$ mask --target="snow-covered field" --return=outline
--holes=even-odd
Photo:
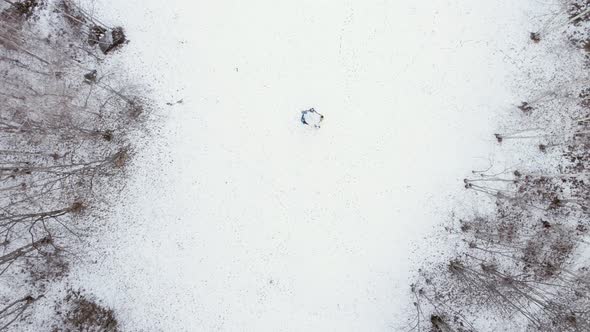
[[[444,250],[428,239],[454,209],[469,210],[474,203],[463,196],[462,179],[473,169],[486,169],[495,159],[493,131],[519,99],[511,90],[513,81],[519,79],[516,65],[511,61],[528,41],[532,10],[541,6],[535,1],[279,1],[262,0],[250,1],[113,1],[101,0],[95,8],[98,17],[125,25],[131,42],[116,58],[133,64],[134,75],[150,83],[162,107],[163,129],[135,161],[133,176],[113,214],[110,229],[96,238],[95,263],[78,267],[72,278],[116,310],[126,331],[359,331],[402,330],[405,325],[410,277],[429,253]],[[301,111],[312,108],[326,116],[319,130],[300,123]]]

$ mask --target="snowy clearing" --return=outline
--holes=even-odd
[[[511,90],[519,72],[511,61],[528,42],[532,13],[543,10],[536,1],[473,2],[468,0],[427,2],[343,1],[295,1],[277,4],[273,1],[102,1],[95,6],[97,15],[109,21],[124,22],[130,42],[116,60],[132,63],[136,76],[149,82],[162,103],[166,123],[159,137],[134,161],[134,174],[113,214],[110,228],[98,237],[92,264],[80,265],[71,278],[116,310],[125,331],[196,331],[203,330],[288,331],[399,330],[404,329],[410,277],[430,252],[440,250],[427,241],[433,229],[455,209],[470,210],[472,202],[463,196],[462,180],[471,169],[486,169],[495,160],[494,130],[519,99]],[[301,112],[312,108],[325,116],[319,129],[301,124]]]

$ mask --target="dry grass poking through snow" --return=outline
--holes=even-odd
[[[545,91],[519,105],[514,111],[518,119],[510,133],[495,134],[499,145],[529,145],[531,149],[555,162],[544,170],[522,165],[517,169],[491,174],[487,172],[474,172],[472,177],[465,180],[465,187],[496,202],[494,213],[457,219],[447,228],[449,240],[458,248],[439,265],[422,269],[411,289],[414,299],[414,314],[408,330],[419,331],[469,331],[505,329],[533,331],[590,331],[590,271],[588,252],[590,225],[590,94],[588,88],[588,67],[590,63],[590,1],[567,1],[557,18],[542,30],[531,34],[531,48],[546,46],[564,55],[568,54],[586,58],[584,68],[570,68],[574,77],[565,69],[564,75],[545,82],[540,86],[532,86],[533,90]],[[567,68],[571,63],[564,63],[562,68]]]
[[[116,195],[123,185],[126,167],[133,150],[132,136],[143,131],[148,118],[147,103],[141,98],[143,91],[134,87],[117,68],[107,64],[106,59],[126,42],[124,30],[106,26],[69,1],[4,1],[0,2],[0,276],[0,331],[23,326],[30,311],[44,295],[50,283],[58,281],[68,273],[68,266],[75,260],[77,249],[84,245],[84,236],[93,229],[99,211],[108,207],[103,201]],[[63,322],[55,331],[79,330],[83,327],[85,331],[113,331],[117,325],[111,313],[77,292],[55,305],[56,313],[81,305],[90,313],[82,318],[83,312],[61,312]],[[98,326],[92,329],[93,319]]]

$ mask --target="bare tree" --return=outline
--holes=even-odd
[[[586,53],[586,68],[567,68],[553,82],[546,82],[535,94],[539,95],[515,107],[518,118],[506,132],[494,134],[498,144],[528,144],[545,158],[551,158],[553,165],[544,169],[527,168],[506,170],[494,173],[476,171],[464,181],[465,188],[477,195],[491,199],[495,204],[494,212],[463,218],[457,218],[446,228],[447,238],[457,248],[439,264],[422,268],[411,288],[413,308],[407,331],[477,331],[475,321],[483,316],[498,322],[512,322],[519,330],[536,331],[590,331],[590,281],[589,268],[579,254],[588,250],[590,218],[590,109],[587,66],[590,62],[590,2],[586,0],[566,0],[564,6],[565,17],[560,21],[571,27],[562,35],[573,47],[559,49],[566,56],[577,57],[580,50]],[[532,36],[534,44],[543,43],[552,30],[549,26]]]
[[[0,308],[5,300],[7,304],[2,312],[0,330],[18,322],[42,294],[46,283],[65,274],[67,270],[68,260],[72,260],[84,242],[84,237],[93,230],[93,219],[109,198],[115,197],[124,184],[128,162],[133,153],[134,134],[145,132],[150,119],[148,102],[143,89],[127,79],[120,68],[107,65],[104,60],[127,42],[123,28],[106,26],[71,1],[0,0],[0,251],[0,277],[15,277],[22,282],[14,287],[23,297],[19,300],[11,300],[8,294],[0,294]],[[44,25],[36,24],[43,19]]]

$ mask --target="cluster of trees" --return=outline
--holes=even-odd
[[[144,131],[149,121],[149,103],[142,97],[145,93],[125,77],[119,68],[106,64],[105,59],[126,43],[123,28],[106,26],[70,0],[0,0],[0,282],[8,287],[0,287],[0,332],[23,320],[29,311],[43,296],[49,282],[57,280],[68,273],[68,266],[84,242],[84,236],[91,230],[98,211],[106,206],[102,203],[121,189],[129,159],[133,152],[133,134]]]
[[[411,288],[414,308],[408,331],[475,331],[485,325],[510,326],[514,329],[532,331],[590,331],[590,268],[588,264],[590,221],[590,93],[587,89],[588,75],[587,68],[571,68],[580,74],[541,87],[540,97],[523,103],[514,109],[521,118],[510,133],[495,134],[498,144],[512,144],[516,138],[521,145],[530,145],[532,150],[552,161],[553,165],[544,169],[522,166],[493,174],[474,172],[472,177],[464,180],[466,188],[494,201],[493,212],[454,220],[447,228],[447,238],[452,241],[456,249],[445,257],[442,263],[421,269]],[[555,38],[568,38],[571,48],[563,47],[560,52],[572,52],[578,56],[580,52],[590,60],[590,0],[568,0],[565,6],[567,29],[561,29]],[[542,32],[531,33],[533,43],[542,43],[548,39]],[[542,92],[544,88],[552,92]]]

